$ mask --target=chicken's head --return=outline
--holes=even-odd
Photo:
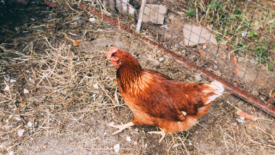
[[[140,71],[141,70],[141,66],[140,65],[136,59],[133,55],[125,51],[121,50],[116,47],[115,47],[110,50],[109,50],[107,54],[107,58],[106,59],[111,61],[111,62],[117,69],[122,67],[122,66]]]
[[[120,58],[116,56],[117,54],[115,53],[119,52],[119,49],[115,47],[113,48],[112,49],[108,51],[106,60],[110,60],[113,65],[117,68],[119,68],[119,66],[120,66],[122,62]]]

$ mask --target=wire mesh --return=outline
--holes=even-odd
[[[164,46],[168,49],[202,67],[242,90],[246,91],[259,99],[273,104],[271,100],[275,90],[275,77],[274,73],[275,61],[275,3],[270,2],[246,0],[241,1],[229,0],[191,0],[187,1],[175,0],[147,0],[143,14],[142,28],[140,33]],[[112,16],[134,31],[138,18],[138,13],[141,5],[141,1],[133,0],[103,0],[107,6],[107,11],[112,12]]]

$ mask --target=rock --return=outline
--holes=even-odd
[[[28,127],[32,127],[33,123],[32,125],[32,122],[28,122],[27,125]]]
[[[25,93],[23,94],[29,94],[29,90],[24,88],[23,92]]]
[[[195,75],[196,82],[197,81],[201,81],[201,79],[202,79],[200,74],[199,74]]]
[[[120,148],[120,144],[116,144],[114,147],[114,150],[117,154],[119,152]]]
[[[159,59],[160,62],[163,62],[164,60],[163,56],[162,58],[161,56]]]
[[[165,16],[167,12],[167,8],[166,7],[162,5],[150,4],[146,4],[144,10],[143,18],[143,22],[149,23],[150,21],[150,23],[159,24],[163,25]]]
[[[134,15],[135,11],[135,8],[130,4],[129,3],[130,0],[116,0],[116,5],[119,12],[126,13],[128,12],[129,14]]]
[[[126,12],[127,10],[127,5],[129,2],[129,0],[116,0],[116,6],[119,12]]]
[[[160,62],[159,64],[159,61],[152,58],[151,55],[150,56],[149,54],[147,59],[155,63],[156,66],[159,66]]]
[[[242,32],[242,37],[246,37],[247,33],[248,32]]]
[[[207,29],[200,26],[190,25],[189,24],[185,24],[183,29],[184,33],[184,39],[185,45],[189,46],[193,46],[201,44],[212,44],[217,45],[217,42],[215,38],[214,39],[215,35],[214,34],[210,34],[212,33]]]
[[[236,118],[236,121],[241,124],[244,124],[246,122],[244,120],[240,118]]]
[[[20,129],[17,134],[19,137],[23,136],[23,135],[25,131],[24,129]]]
[[[93,86],[96,90],[97,89],[99,88],[98,85],[98,84],[93,84]]]
[[[4,91],[9,91],[10,89],[10,88],[7,84],[6,87],[5,86]]]
[[[95,18],[89,18],[89,21],[93,23],[95,20]]]
[[[129,142],[131,142],[131,140],[130,136],[127,136],[126,140]]]
[[[8,155],[14,155],[16,154],[12,151],[8,153],[10,154]]]
[[[167,29],[168,29],[168,26],[167,25],[163,25],[160,27]]]
[[[14,79],[10,79],[11,84],[12,83],[16,82],[16,80]]]

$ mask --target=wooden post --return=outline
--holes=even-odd
[[[138,19],[137,27],[136,28],[136,32],[139,33],[140,31],[142,21],[144,9],[146,1],[147,0],[142,0],[142,4],[141,5],[139,14]]]

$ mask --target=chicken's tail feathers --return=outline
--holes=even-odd
[[[219,82],[218,81],[214,81],[209,84],[207,85],[211,88],[213,89],[209,89],[202,91],[208,93],[208,96],[207,94],[208,99],[205,104],[209,104],[210,103],[223,94],[224,90],[224,89],[223,85]]]

